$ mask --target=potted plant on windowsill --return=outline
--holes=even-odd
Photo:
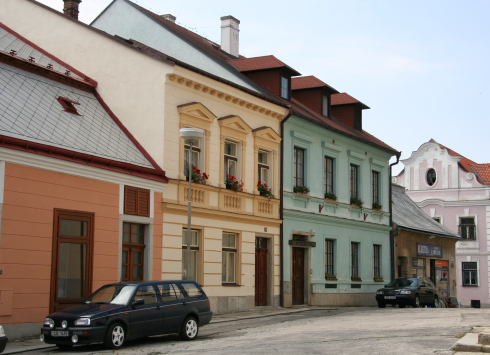
[[[240,180],[240,181],[235,178],[234,176],[227,174],[225,182],[226,188],[235,192],[243,192],[243,187],[244,183]]]
[[[337,281],[337,278],[335,274],[331,274],[327,273],[325,275],[325,279],[328,280]]]
[[[298,185],[293,187],[293,192],[298,195],[301,195],[306,196],[309,194],[310,190],[309,188],[304,185]]]
[[[355,197],[351,197],[350,200],[350,204],[356,206],[354,207],[362,208],[364,203],[362,200],[362,198]]]
[[[260,194],[260,196],[263,196],[270,199],[274,197],[272,187],[268,187],[266,183],[264,182],[259,181],[257,185],[257,188]]]
[[[204,172],[201,173],[200,169],[198,169],[194,166],[192,166],[192,170],[191,177],[193,183],[204,184],[206,184],[206,180],[208,180],[209,176]],[[189,175],[187,171],[186,177],[186,181],[189,181]]]
[[[362,281],[362,280],[359,275],[352,275],[351,278],[352,281]]]
[[[377,202],[373,202],[372,207],[373,210],[376,210],[381,211],[382,207],[382,205],[381,204]]]
[[[376,282],[382,282],[384,281],[383,276],[377,275],[375,276],[374,276],[373,280]]]
[[[334,193],[330,193],[326,192],[325,195],[325,200],[331,200],[336,202],[337,198],[337,197]]]

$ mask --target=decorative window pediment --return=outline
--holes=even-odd
[[[251,127],[242,119],[238,116],[234,115],[223,117],[218,119],[219,124],[221,128],[222,134],[224,134],[228,137],[237,139],[242,141],[246,141],[246,135],[252,131]]]
[[[180,117],[181,124],[186,125],[192,126],[198,128],[209,130],[210,125],[216,118],[216,116],[202,104],[197,102],[194,102],[182,105],[177,107]]]
[[[269,148],[273,150],[278,150],[277,145],[281,143],[281,138],[272,128],[268,127],[263,127],[253,130],[253,134],[256,144],[258,143],[265,148]]]

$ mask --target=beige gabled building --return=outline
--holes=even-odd
[[[161,275],[151,275],[158,279],[181,279],[183,267],[183,234],[187,226],[187,203],[188,189],[184,165],[187,148],[183,139],[178,136],[180,128],[193,127],[205,130],[205,139],[191,154],[197,168],[209,176],[205,184],[194,184],[192,191],[192,275],[203,286],[211,301],[212,311],[219,312],[250,309],[257,305],[279,305],[279,237],[281,221],[279,217],[279,183],[280,121],[288,114],[289,109],[250,81],[240,85],[191,66],[137,42],[115,37],[79,22],[33,0],[3,0],[0,4],[0,21],[63,60],[70,63],[98,82],[98,90],[114,113],[163,169],[170,180],[163,193],[163,222]],[[244,182],[242,192],[234,192],[226,188],[226,175],[228,171]],[[259,179],[274,189],[274,198],[261,197],[256,187]],[[55,37],[52,28],[57,28]]]

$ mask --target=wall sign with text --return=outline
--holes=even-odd
[[[417,255],[422,256],[443,257],[443,247],[439,245],[435,245],[422,243],[417,243]]]

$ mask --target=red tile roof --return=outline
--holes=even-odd
[[[369,109],[369,107],[363,103],[346,93],[337,93],[339,94],[335,94],[331,95],[331,105],[337,105],[354,104],[358,104],[364,109]]]
[[[433,139],[429,141],[438,144],[441,148],[446,149],[451,156],[457,156],[462,158],[459,163],[467,172],[472,172],[472,170],[469,165],[477,165],[477,163],[473,161],[468,159],[460,154],[441,144],[437,142]]]
[[[338,93],[338,91],[314,76],[305,76],[303,77],[296,77],[292,78],[291,84],[292,90],[297,90],[315,88],[327,87],[335,91],[335,93]]]
[[[478,176],[483,180],[485,184],[490,184],[490,166],[489,162],[484,164],[472,164],[471,166]]]
[[[249,58],[245,58],[230,60],[228,61],[232,64],[240,71],[242,72],[260,70],[278,68],[286,68],[291,71],[293,76],[300,75],[301,74],[278,59],[272,55],[257,57]]]

